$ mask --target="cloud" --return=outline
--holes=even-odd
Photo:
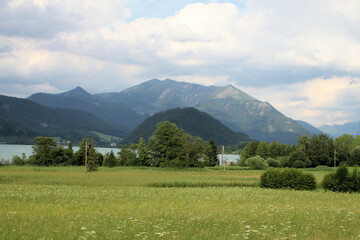
[[[264,88],[251,88],[240,86],[238,87],[251,95],[256,97],[261,100],[270,102],[276,108],[286,115],[290,116],[294,119],[305,120],[317,126],[321,126],[325,123],[332,124],[342,124],[346,122],[354,122],[360,118],[360,114],[358,107],[360,104],[360,97],[358,93],[360,92],[360,78],[352,77],[333,77],[328,79],[322,78],[316,78],[300,83],[276,85]]]
[[[46,83],[55,90],[63,91],[80,84],[90,92],[119,91],[154,77],[167,78],[204,84],[226,85],[231,84],[243,87],[261,98],[265,98],[293,118],[304,117],[314,123],[347,121],[358,116],[359,110],[352,108],[354,115],[349,114],[348,106],[355,106],[358,102],[356,91],[351,91],[346,78],[356,82],[360,75],[360,4],[357,0],[282,1],[278,0],[228,1],[170,1],[86,0],[5,0],[0,2],[0,92],[6,93],[4,86],[20,86],[17,92],[11,90],[12,94],[27,95],[26,86],[41,86]],[[343,82],[347,88],[343,90],[333,79]],[[162,9],[142,16],[140,12]],[[336,85],[338,92],[332,92],[331,87]],[[314,91],[320,87],[325,93]],[[272,89],[272,93],[265,93],[265,89]],[[281,103],[281,98],[287,99],[286,103]],[[265,95],[258,96],[258,91]],[[317,93],[318,97],[310,96]]]

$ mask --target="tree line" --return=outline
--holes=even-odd
[[[275,141],[270,143],[254,141],[247,144],[245,148],[241,152],[241,158],[238,164],[241,165],[247,165],[256,169],[262,169],[268,166],[275,167],[291,167],[300,168],[315,167],[320,165],[331,166],[338,166],[341,164],[345,164],[349,166],[360,165],[360,135],[356,137],[348,134],[345,134],[333,140],[334,139],[322,133],[320,134],[314,134],[311,138],[305,135],[299,137],[296,145],[293,146],[276,142]]]
[[[87,138],[83,139],[79,146],[78,150],[74,152],[71,142],[66,148],[56,144],[52,138],[40,136],[34,139],[33,154],[29,158],[16,156],[12,159],[12,163],[16,165],[31,164],[29,165],[46,166],[75,165],[76,167],[84,164],[86,154],[88,170],[92,171],[96,170],[98,166],[105,166],[109,167],[120,166],[139,166],[162,167],[178,167],[176,168],[214,166],[219,164],[217,147],[213,139],[206,141],[198,137],[191,136],[180,129],[173,123],[166,121],[158,124],[156,129],[147,143],[141,137],[138,144],[122,145],[116,157],[113,151],[103,155],[95,150],[94,142]]]

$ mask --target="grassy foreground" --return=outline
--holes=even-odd
[[[324,192],[319,189],[313,192],[305,191],[273,190],[257,188],[261,171],[227,171],[226,174],[210,169],[183,171],[179,170],[128,168],[101,168],[99,172],[84,175],[83,168],[73,167],[44,168],[38,167],[17,167],[10,166],[0,168],[0,239],[174,239],[360,239],[360,194],[351,194]],[[325,172],[313,172],[319,182]]]

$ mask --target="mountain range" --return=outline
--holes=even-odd
[[[334,137],[338,137],[344,134],[348,134],[353,135],[355,136],[360,135],[360,121],[358,122],[351,123],[347,123],[340,125],[324,125],[318,128],[320,129],[320,130],[329,134]]]
[[[310,135],[314,134],[290,118],[287,117],[278,111],[269,103],[260,101],[243,92],[231,85],[222,87],[212,86],[204,86],[196,84],[166,80],[161,81],[157,79],[153,79],[138,85],[119,92],[95,94],[93,96],[109,103],[121,103],[142,114],[152,114],[172,108],[181,107],[193,107],[210,115],[221,122],[235,132],[241,132],[245,133],[254,139],[262,141],[277,141],[286,143],[295,144],[299,135],[307,134]]]
[[[64,111],[62,115],[70,119],[70,115],[76,116],[88,114],[86,118],[99,120],[103,129],[113,128],[112,136],[125,137],[136,128],[148,117],[160,112],[175,108],[186,108],[190,107],[210,116],[218,121],[234,133],[241,133],[259,141],[276,141],[284,143],[295,144],[300,135],[317,133],[317,129],[302,121],[295,121],[287,117],[274,108],[270,103],[261,101],[243,92],[231,85],[219,87],[215,86],[207,86],[171,80],[163,80],[153,79],[119,92],[91,94],[80,87],[58,94],[36,93],[28,97],[30,101],[47,107],[53,111]],[[4,117],[3,119],[32,131],[45,131],[29,120],[32,129],[23,122],[20,124],[15,118],[9,119]],[[74,130],[73,121],[62,121],[67,123],[66,128]],[[65,131],[68,129],[59,127],[55,131]],[[206,126],[208,119],[200,124]],[[194,111],[189,111],[194,114],[199,117],[198,113]],[[107,134],[110,132],[105,130],[100,133]],[[236,139],[229,133],[229,138]],[[47,132],[53,128],[48,126]],[[74,123],[78,122],[75,117]],[[215,132],[210,133],[215,136]],[[201,117],[197,119],[206,119]],[[36,120],[40,122],[44,120]]]
[[[28,142],[28,138],[33,138],[40,135],[47,136],[58,136],[74,142],[78,142],[85,137],[94,137],[101,145],[101,136],[107,135],[116,139],[120,140],[119,137],[124,137],[129,133],[86,112],[70,109],[64,109],[47,107],[36,103],[26,99],[4,96],[0,95],[0,124],[1,142],[8,142],[10,137],[12,142],[21,142],[21,139],[26,139],[22,142]]]

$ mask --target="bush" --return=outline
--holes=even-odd
[[[281,170],[277,169],[270,169],[265,172],[261,175],[260,182],[260,186],[264,188],[284,189],[307,190],[314,190],[316,187],[316,182],[315,178],[312,174],[308,173],[304,173],[297,169],[285,169]]]
[[[338,167],[335,173],[330,173],[324,176],[324,177],[321,183],[322,187],[327,190],[338,192],[360,192],[360,175],[357,168],[356,167],[352,173],[350,173],[348,169],[345,165],[340,165],[342,166]]]
[[[25,165],[25,164],[24,160],[20,157],[16,155],[12,157],[12,162],[11,160],[12,165],[17,165],[22,166],[20,165]]]
[[[300,160],[296,160],[293,165],[294,165],[294,168],[305,168],[306,166],[305,162],[304,162]]]
[[[282,165],[280,161],[278,160],[276,160],[274,159],[270,157],[266,159],[266,163],[267,163],[269,167],[280,168],[282,167]]]
[[[268,165],[265,160],[261,157],[257,155],[258,156],[252,157],[246,160],[246,164],[249,166],[250,166],[251,169],[256,170],[260,170],[264,169],[268,167]]]

